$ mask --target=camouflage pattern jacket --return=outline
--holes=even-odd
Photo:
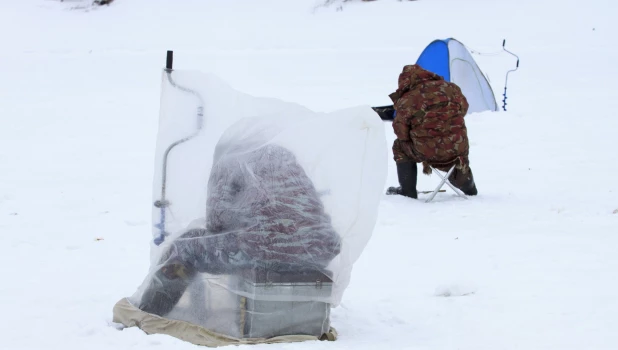
[[[399,77],[397,91],[390,96],[393,101],[396,114],[393,125],[400,147],[407,157],[417,162],[423,162],[425,166],[425,173],[431,172],[427,164],[439,168],[449,167],[456,164],[459,169],[465,171],[468,166],[468,160],[469,146],[464,118],[467,112],[469,105],[460,88],[456,85],[446,81],[440,76],[424,69],[417,65],[406,65]]]
[[[280,146],[268,145],[239,156],[225,157],[213,166],[208,185],[206,224],[205,229],[193,229],[176,238],[159,262],[164,265],[179,264],[190,269],[213,274],[228,273],[244,269],[264,268],[275,271],[291,271],[307,269],[323,270],[340,251],[341,238],[331,225],[331,219],[325,210],[317,192],[311,181],[290,151]]]
[[[210,235],[224,237],[218,248],[228,254],[230,259],[238,257],[251,267],[259,266],[275,270],[291,270],[307,268],[321,269],[326,267],[333,258],[340,253],[340,237],[331,224],[331,219],[327,213],[312,182],[291,151],[277,145],[270,144],[244,154],[240,157],[226,157],[214,166],[209,183],[209,191],[207,205],[207,229]]]
[[[199,272],[213,274],[233,274],[261,270],[280,272],[318,271],[327,275],[326,266],[341,252],[341,238],[332,226],[331,219],[327,213],[312,182],[291,152],[280,146],[268,145],[254,150],[248,149],[237,156],[228,156],[214,165],[209,179],[206,217],[207,223],[205,228],[190,229],[174,240],[160,257],[159,263],[139,301],[139,308],[143,311],[163,316],[171,311]]]

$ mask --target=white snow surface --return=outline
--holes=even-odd
[[[147,335],[136,327],[120,331],[112,321],[112,305],[135,290],[148,272],[155,141],[157,134],[161,69],[168,49],[175,50],[175,67],[213,73],[241,92],[298,103],[315,111],[332,111],[360,105],[387,105],[403,65],[414,63],[425,46],[434,39],[453,37],[466,44],[489,79],[501,107],[506,70],[514,68],[516,59],[502,51],[502,42],[521,57],[520,69],[509,76],[507,111],[472,114],[466,118],[471,144],[470,160],[480,195],[463,201],[449,189],[431,202],[384,195],[373,236],[355,266],[341,306],[333,310],[332,321],[340,336],[337,341],[238,347],[245,349],[561,349],[618,349],[618,285],[613,277],[618,268],[618,198],[616,140],[618,121],[615,110],[618,51],[614,43],[618,2],[607,0],[574,1],[528,0],[442,0],[351,2],[325,8],[315,6],[323,0],[117,0],[110,6],[91,8],[88,1],[1,0],[0,11],[0,230],[4,248],[0,258],[0,349],[198,349],[193,345],[165,335]],[[419,190],[432,190],[440,178],[419,174]],[[397,184],[395,165],[391,160],[386,186]],[[384,125],[389,143],[395,138],[389,125]],[[333,149],[344,157],[352,149]]]

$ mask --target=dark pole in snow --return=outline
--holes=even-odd
[[[173,51],[169,50],[167,51],[166,64],[166,70],[169,71],[173,70]]]
[[[513,72],[517,70],[519,66],[519,57],[513,53],[505,49],[505,44],[506,40],[504,38],[503,43],[503,49],[508,53],[516,57],[517,59],[516,68],[512,70],[509,70],[506,75],[505,86],[504,92],[503,97],[504,95],[503,104],[503,110],[506,111],[506,101],[507,97],[506,94],[507,90],[508,76],[510,72]]]

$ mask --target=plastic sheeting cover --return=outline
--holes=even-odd
[[[268,98],[258,98],[237,92],[213,76],[195,72],[163,72],[159,134],[157,140],[153,194],[153,242],[165,238],[160,245],[152,243],[151,268],[143,283],[129,300],[132,304],[149,313],[192,323],[234,337],[267,337],[288,334],[304,334],[319,335],[329,330],[329,307],[338,305],[349,282],[353,265],[367,244],[375,225],[379,200],[383,193],[387,170],[388,150],[382,123],[369,106],[352,108],[331,113],[315,113],[298,105]]]

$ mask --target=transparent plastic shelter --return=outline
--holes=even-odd
[[[119,301],[114,308],[114,320],[128,327],[136,325],[146,332],[168,334],[199,345],[216,346],[231,344],[295,341],[336,337],[330,322],[330,308],[338,306],[349,282],[353,266],[371,237],[387,174],[388,150],[382,122],[368,105],[327,113],[315,113],[301,106],[271,98],[258,98],[236,91],[214,76],[192,71],[163,70],[159,132],[157,139],[153,193],[153,238],[151,242],[151,269],[134,294]]]

